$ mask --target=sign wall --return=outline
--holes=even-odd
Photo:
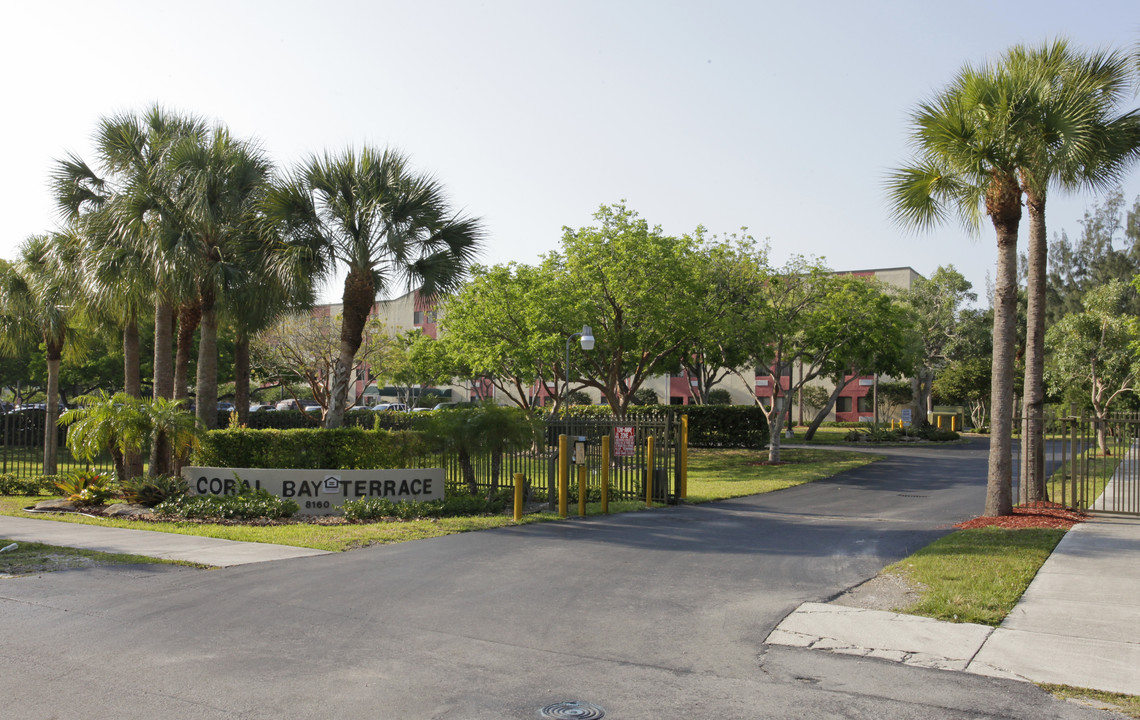
[[[298,503],[301,515],[323,515],[340,514],[344,500],[379,497],[395,501],[405,500],[426,501],[444,499],[444,472],[442,468],[417,469],[315,470],[240,468],[184,467],[181,475],[189,485],[191,494],[234,495],[244,486],[265,490],[278,497],[291,499]]]

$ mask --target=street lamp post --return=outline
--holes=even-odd
[[[569,393],[570,371],[570,343],[575,337],[580,338],[580,342],[581,348],[585,351],[589,351],[593,349],[595,343],[595,339],[592,334],[592,327],[584,325],[581,332],[571,334],[567,338],[564,371],[566,375],[564,388],[562,396],[562,405],[566,402]]]

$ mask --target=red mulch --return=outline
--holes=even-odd
[[[1044,502],[1028,506],[1018,506],[1013,508],[1013,515],[993,517],[979,517],[954,525],[955,528],[964,529],[987,527],[996,527],[1008,529],[1039,528],[1051,528],[1068,529],[1089,518],[1088,514],[1070,510],[1056,503]]]

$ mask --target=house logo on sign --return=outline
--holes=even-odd
[[[321,491],[322,493],[331,494],[336,494],[340,492],[340,477],[336,475],[327,475],[322,482]]]

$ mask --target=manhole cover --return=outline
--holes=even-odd
[[[605,712],[603,708],[588,702],[578,701],[567,701],[548,705],[540,710],[540,717],[545,718],[583,720],[599,720],[605,716]]]

